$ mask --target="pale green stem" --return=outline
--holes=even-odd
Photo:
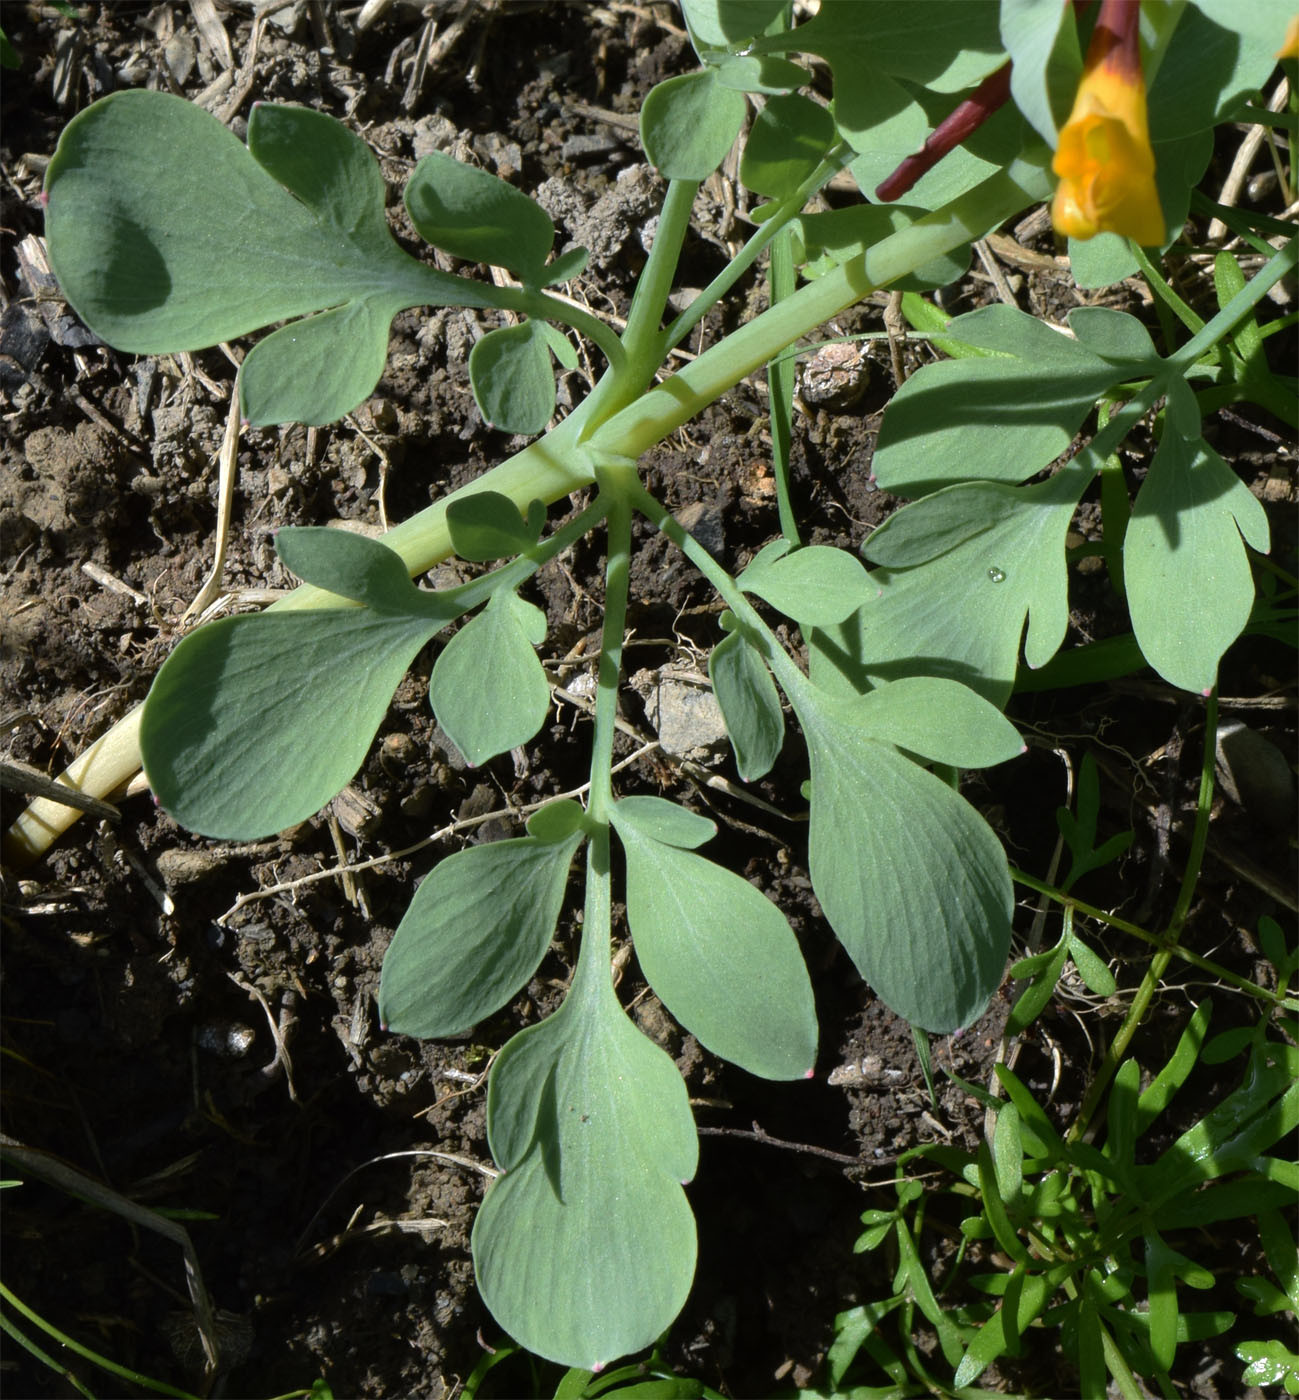
[[[664,351],[661,322],[674,282],[682,246],[690,228],[699,181],[671,180],[668,186],[647,262],[638,280],[623,339],[628,352],[634,359],[646,361],[648,375],[644,382],[648,383],[661,363]]]
[[[735,257],[669,326],[666,335],[667,349],[680,344],[703,316],[725,295],[772,241],[804,208],[808,200],[840,169],[851,154],[847,147],[841,145],[831,152],[793,194],[768,211],[762,222]]]
[[[801,541],[791,499],[790,462],[792,439],[791,409],[794,386],[794,363],[778,355],[767,365],[769,419],[772,444],[773,467],[777,491],[777,502],[782,534],[792,547],[797,547]],[[791,296],[795,288],[795,269],[789,236],[782,236],[772,243],[768,277],[771,304],[775,305]]]
[[[595,822],[607,825],[612,796],[611,774],[629,582],[631,505],[624,487],[602,472],[603,489],[598,503],[607,510],[607,544],[606,589],[592,743],[588,812]]]
[[[607,508],[606,590],[594,720],[587,809],[592,822],[588,842],[584,918],[578,962],[573,981],[574,992],[589,979],[602,979],[608,986],[612,925],[610,809],[612,805],[612,763],[628,594],[631,533],[629,503],[617,488],[602,492],[598,504]]]
[[[749,322],[604,423],[590,437],[590,446],[614,456],[637,458],[801,337],[870,293],[934,259],[980,237],[1030,202],[1030,196],[1006,172],[1000,172],[941,210],[925,216],[799,290],[794,295]]]

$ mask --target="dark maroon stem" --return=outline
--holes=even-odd
[[[896,200],[906,193],[942,158],[969,138],[1010,96],[1011,61],[1007,63],[983,80],[971,97],[961,102],[928,138],[920,152],[905,159],[875,190],[876,198],[885,202]]]

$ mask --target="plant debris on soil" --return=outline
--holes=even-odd
[[[534,580],[550,626],[543,658],[559,686],[551,722],[529,747],[469,771],[428,712],[428,652],[403,683],[362,772],[321,816],[264,842],[222,846],[182,831],[142,793],[119,798],[120,819],[84,818],[34,867],[5,874],[3,1132],[153,1210],[181,1214],[216,1309],[228,1396],[270,1396],[326,1377],[337,1397],[450,1395],[501,1335],[474,1290],[468,1234],[491,1167],[484,1129],[485,1073],[496,1048],[557,1005],[574,958],[573,913],[525,994],[465,1039],[426,1043],[383,1033],[373,1010],[382,956],[417,881],[460,845],[518,833],[528,807],[585,782],[589,729],[580,698],[598,646],[603,559],[588,541]],[[415,250],[397,192],[418,158],[436,148],[470,160],[533,193],[592,262],[576,290],[599,315],[625,314],[662,185],[639,150],[635,115],[651,85],[694,66],[678,12],[669,4],[494,3],[348,7],[176,1],[152,5],[4,6],[4,25],[22,64],[4,80],[0,543],[5,759],[52,776],[144,697],[213,559],[216,469],[239,348],[134,360],[106,348],[71,316],[40,269],[41,179],[63,124],[92,99],[122,87],[170,88],[214,111],[240,135],[253,100],[305,103],[345,120],[373,148],[389,183],[394,229]],[[921,1141],[974,1146],[985,1130],[982,1106],[945,1078],[931,1103],[908,1027],[872,997],[823,922],[805,871],[805,755],[795,741],[766,781],[740,793],[723,743],[669,743],[664,692],[704,673],[721,606],[689,566],[647,531],[635,559],[626,716],[621,790],[669,794],[718,821],[713,853],[781,905],[799,937],[816,986],[822,1045],[814,1082],[770,1085],[714,1059],[669,1019],[622,946],[620,994],[640,1026],[680,1064],[704,1139],[691,1199],[701,1230],[697,1283],[667,1346],[672,1364],[733,1396],[764,1396],[817,1382],[837,1312],[889,1289],[886,1260],[852,1253],[862,1209],[892,1205],[893,1161]],[[271,547],[279,525],[339,523],[375,533],[493,466],[517,445],[481,421],[463,369],[484,314],[449,310],[400,316],[377,393],[343,423],[245,432],[222,595],[233,610],[293,586]],[[1175,900],[1204,741],[1201,705],[1148,676],[1013,701],[1029,756],[966,783],[1020,868],[1050,879],[1057,810],[1085,753],[1101,768],[1104,831],[1137,831],[1123,862],[1084,881],[1083,898],[1156,928]],[[31,1308],[98,1352],[170,1385],[193,1386],[202,1364],[178,1245],[34,1173],[6,1195],[3,1280]],[[777,535],[763,387],[746,383],[646,458],[648,483],[730,569]],[[803,378],[793,483],[808,538],[853,549],[895,505],[869,479],[875,431],[895,381],[888,353],[832,357]],[[1250,978],[1264,976],[1253,933],[1264,914],[1293,929],[1294,817],[1221,796],[1186,943]],[[1017,1072],[1063,1120],[1076,1106],[1147,956],[1141,943],[1091,930],[1120,984],[1109,1004],[1068,986],[1020,1048]],[[980,265],[942,298],[956,312],[1004,295],[1054,320],[1085,299],[1142,312],[1138,287],[1079,294],[1042,221],[1005,232],[995,281]],[[1231,653],[1222,681],[1223,710],[1295,762],[1293,659],[1276,641],[1255,636]],[[1292,455],[1276,423],[1221,415],[1214,444],[1269,508],[1277,557],[1294,559]],[[742,241],[746,194],[722,171],[705,185],[680,277],[702,287]],[[937,1067],[986,1083],[1014,993],[1009,980],[979,1023],[934,1045]],[[1144,1065],[1161,1064],[1204,989],[1181,966],[1133,1049]],[[1073,575],[1073,642],[1126,631],[1126,618],[1085,559]],[[1179,1381],[1187,1395],[1232,1397],[1239,1365],[1209,1342]],[[68,1394],[53,1373],[7,1342],[0,1385],[14,1397]],[[1200,1241],[1226,1307],[1256,1238]],[[1029,1356],[1005,1385],[1042,1394],[1069,1393],[1050,1356]],[[828,336],[881,327],[884,298],[848,315]],[[560,410],[586,392],[583,367],[560,380]],[[1018,948],[1040,932],[1027,899],[1016,917]],[[144,1393],[95,1373],[98,1395]],[[1189,270],[1186,296],[1208,296],[1212,280]],[[757,279],[734,319],[763,304]],[[6,825],[24,799],[6,791]]]

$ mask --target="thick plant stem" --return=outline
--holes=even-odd
[[[607,506],[606,591],[596,698],[587,807],[592,820],[588,847],[583,929],[573,988],[592,978],[609,980],[612,921],[610,809],[613,801],[612,786],[613,749],[616,732],[618,694],[628,598],[631,508],[620,491],[616,489],[601,494],[600,504]]]
[[[592,744],[588,811],[594,822],[607,826],[612,798],[612,765],[629,580],[631,506],[623,490],[617,485],[611,486],[606,476],[601,499],[607,506],[607,546],[606,587]]]
[[[690,364],[602,424],[591,438],[591,446],[613,455],[637,458],[809,331],[869,294],[936,258],[978,238],[1032,201],[1030,196],[1008,173],[1000,172],[944,208],[926,216],[816,280],[735,331]]]
[[[556,429],[455,494],[491,489],[508,496],[524,511],[534,498],[550,504],[594,481],[590,457],[581,450],[584,437],[611,454],[635,458],[666,437],[710,403],[816,327],[873,290],[906,275],[941,254],[983,235],[1033,201],[1034,195],[1002,172],[951,204],[881,241],[861,256],[802,289],[720,342],[667,382],[646,393],[637,354],[629,345],[627,377],[608,373],[584,403]],[[61,776],[71,787],[101,798],[122,788],[139,769],[138,706],[91,746]],[[19,817],[4,838],[4,856],[17,868],[32,862],[80,817],[79,810],[39,797]],[[448,496],[385,534],[383,542],[400,554],[412,576],[433,567],[452,552],[444,518]],[[305,584],[273,606],[285,611],[332,606],[335,600],[321,590]],[[694,192],[682,185],[680,195],[670,193],[675,225],[688,216]],[[645,325],[650,326],[661,280],[672,278],[669,271],[654,276],[655,296],[645,296]],[[666,238],[660,224],[665,269],[673,236]]]

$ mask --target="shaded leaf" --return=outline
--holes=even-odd
[[[344,787],[359,768],[400,680],[418,651],[450,618],[404,617],[349,607],[315,612],[273,613],[225,618],[199,628],[183,640],[164,663],[145,701],[139,744],[148,780],[163,807],[187,829],[226,840],[253,840],[282,830],[313,815]]]
[[[1004,972],[1010,937],[1011,889],[1005,855],[991,830],[957,792],[846,718],[846,709],[809,688],[790,697],[804,730],[811,762],[810,869],[813,886],[831,925],[864,978],[895,1012],[925,1029],[943,1033],[967,1024],[982,1011]]]
[[[746,140],[740,166],[740,178],[743,184],[757,193],[777,199],[792,195],[814,171],[836,139],[834,119],[826,108],[801,95],[792,93],[771,98],[756,117]]]
[[[506,432],[530,435],[544,431],[554,412],[556,399],[555,381],[550,359],[550,346],[545,323],[531,319],[515,325],[498,328],[481,337],[471,350],[468,366],[475,399],[488,425]]]
[[[763,659],[742,630],[737,628],[714,647],[709,659],[709,674],[735,756],[739,776],[746,781],[755,781],[769,772],[783,745],[785,728],[783,711],[775,685]]]
[[[537,541],[538,536],[512,499],[495,491],[481,491],[452,499],[447,505],[446,519],[454,550],[460,558],[474,562],[483,562],[512,557],[532,547]]]
[[[554,239],[554,225],[544,210],[524,193],[489,173],[434,150],[419,161],[405,189],[404,200],[415,228],[428,243],[462,259],[508,268],[526,283],[540,284]]]
[[[1002,352],[1000,356],[944,361],[923,367],[900,388],[885,413],[872,466],[879,485],[898,494],[915,497],[970,478],[1011,483],[1025,480],[1065,452],[1097,397],[1126,374],[1081,344],[1010,306],[994,305],[953,319],[947,330],[953,338],[975,346]]]
[[[1014,681],[1025,622],[1024,653],[1030,667],[1045,665],[1063,642],[1068,622],[1068,580],[1063,547],[1076,504],[1089,479],[1079,474],[1060,473],[1043,482],[1019,489],[981,481],[944,489],[897,512],[865,541],[862,551],[884,567],[870,572],[873,593],[866,606],[839,628],[816,633],[812,675],[820,684],[832,669],[853,689],[919,672],[961,681],[997,705],[1005,704]]]
[[[1254,602],[1254,584],[1245,542],[1265,553],[1270,541],[1264,508],[1227,464],[1201,440],[1190,444],[1176,432],[1166,432],[1136,499],[1124,544],[1124,571],[1134,632],[1145,658],[1170,684],[1205,694],[1215,684],[1220,657],[1243,630]]]
[[[147,354],[197,349],[236,338],[270,323],[337,309],[280,331],[248,356],[240,377],[241,411],[251,421],[332,421],[351,409],[373,389],[383,365],[389,321],[398,309],[419,304],[489,306],[497,301],[496,291],[423,265],[397,247],[385,223],[383,183],[366,145],[331,118],[308,109],[258,104],[249,116],[249,149],[208,112],[172,94],[137,90],[113,94],[91,105],[66,126],[46,175],[46,228],[52,267],[68,300],[91,328],[119,350]]]

